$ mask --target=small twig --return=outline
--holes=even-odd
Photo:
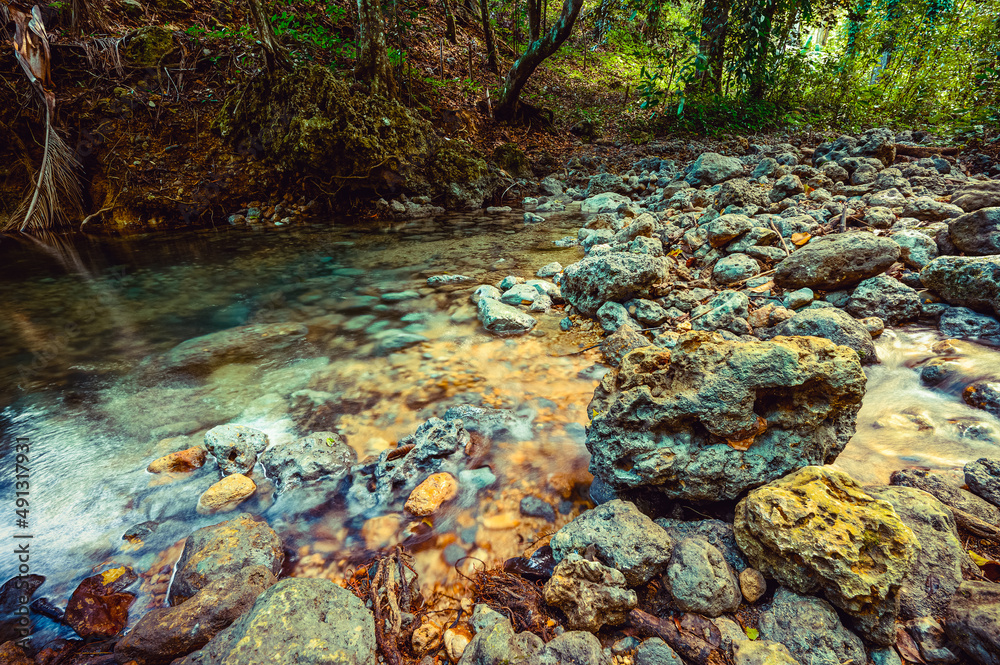
[[[80,230],[82,231],[84,225],[88,223],[92,219],[97,216],[101,214],[112,210],[118,206],[114,204],[110,205],[112,206],[105,207],[85,217],[80,226]]]
[[[769,220],[769,224],[772,230],[777,233],[781,242],[782,246],[786,253],[786,256],[789,256],[791,252],[786,243],[784,236],[779,232],[774,223],[773,220]]]
[[[840,232],[842,233],[846,232],[846,224],[847,218],[849,211],[848,207],[845,202],[841,216],[840,222],[839,227],[840,225]]]

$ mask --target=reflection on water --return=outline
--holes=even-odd
[[[202,444],[207,429],[230,421],[260,428],[275,446],[314,431],[337,430],[364,460],[392,447],[424,421],[460,404],[514,409],[528,433],[525,441],[495,444],[483,461],[482,487],[428,520],[361,509],[324,493],[302,490],[275,497],[259,466],[251,473],[259,492],[239,509],[263,515],[283,538],[292,574],[344,579],[370,550],[406,541],[423,580],[433,593],[458,597],[459,568],[492,563],[520,553],[541,535],[552,532],[585,507],[588,455],[583,444],[587,407],[599,372],[587,371],[599,358],[597,350],[569,355],[594,340],[558,331],[559,310],[541,315],[535,332],[514,341],[483,333],[467,296],[480,283],[494,284],[508,274],[530,278],[545,263],[578,261],[579,248],[556,248],[551,241],[574,233],[581,220],[567,215],[527,229],[516,215],[423,220],[376,232],[320,227],[247,232],[202,232],[167,238],[33,242],[0,238],[0,473],[2,496],[12,492],[14,439],[30,439],[32,570],[49,578],[38,593],[61,606],[81,579],[112,563],[132,565],[142,576],[142,593],[130,615],[137,620],[143,607],[162,603],[180,541],[195,529],[232,515],[200,516],[194,511],[199,495],[219,478],[214,461],[190,474],[150,475],[145,465],[163,454]],[[893,469],[916,465],[949,470],[979,456],[1000,454],[1000,422],[961,403],[960,390],[973,379],[1000,375],[1000,352],[964,341],[942,348],[936,331],[913,329],[886,332],[877,343],[882,364],[871,368],[857,434],[836,464],[863,482],[885,482]],[[249,324],[301,323],[309,332],[295,348],[254,360],[220,363],[198,374],[165,373],[154,360],[184,340]],[[931,391],[919,379],[920,365],[934,357],[952,358],[952,377]],[[520,515],[519,502],[531,494],[555,507],[556,522]],[[427,287],[426,277],[444,273],[468,275],[468,283],[436,289]],[[426,341],[388,353],[384,340],[402,332],[421,335]],[[147,523],[140,543],[122,540],[126,530]],[[10,557],[0,558],[0,582],[16,573]],[[64,630],[40,618],[39,640]]]

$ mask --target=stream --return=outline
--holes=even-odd
[[[337,431],[363,460],[394,446],[426,420],[460,404],[513,409],[526,440],[492,447],[479,491],[456,501],[432,520],[374,512],[342,502],[333,507],[309,490],[275,496],[267,478],[256,478],[259,491],[238,510],[262,515],[282,538],[290,555],[285,573],[344,579],[370,552],[406,541],[426,592],[454,596],[465,582],[460,574],[513,557],[587,508],[588,453],[584,444],[588,402],[605,368],[598,349],[579,352],[599,339],[594,330],[560,331],[561,309],[541,314],[533,332],[515,339],[496,338],[482,330],[468,295],[478,283],[495,284],[509,274],[531,279],[540,267],[555,260],[567,265],[583,257],[580,247],[559,248],[552,241],[575,234],[583,219],[567,213],[527,227],[517,213],[412,220],[373,231],[338,225],[210,230],[173,235],[123,238],[63,237],[43,241],[0,237],[0,497],[14,511],[15,443],[29,443],[30,517],[22,529],[6,514],[0,532],[6,544],[15,533],[31,533],[31,571],[47,578],[36,594],[61,607],[82,579],[113,565],[129,564],[141,576],[141,589],[129,617],[134,624],[146,607],[161,606],[183,539],[195,529],[231,518],[235,512],[206,516],[194,512],[199,495],[219,478],[214,461],[189,474],[149,474],[145,467],[156,457],[203,443],[205,430],[234,422],[263,430],[276,445],[316,431]],[[1000,421],[963,403],[960,390],[972,379],[1000,375],[1000,350],[968,341],[943,342],[936,329],[915,326],[886,331],[876,342],[881,364],[868,368],[868,387],[856,434],[835,465],[864,483],[886,483],[891,471],[911,465],[959,472],[964,462],[1000,451]],[[307,323],[310,335],[294,355],[226,364],[202,376],[161,375],[152,361],[184,340],[252,323]],[[954,358],[961,377],[931,390],[920,383],[920,365],[934,357]],[[423,335],[428,341],[387,353],[379,345],[393,329]],[[520,501],[534,495],[554,507],[554,521],[520,514]],[[35,644],[72,631],[44,618],[36,618]],[[427,277],[446,273],[468,275],[473,281],[447,288],[428,288]],[[16,575],[18,562],[10,554],[0,557],[0,582]],[[143,523],[132,541],[122,535]]]

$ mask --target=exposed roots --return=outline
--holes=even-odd
[[[402,652],[407,652],[412,639],[412,633],[419,624],[419,620],[411,620],[406,628],[402,626],[404,613],[418,616],[423,601],[418,589],[417,576],[409,562],[410,556],[397,547],[393,552],[359,568],[348,581],[348,586],[356,596],[371,603],[375,621],[376,639],[379,651],[390,665],[401,665],[403,661]]]
[[[479,570],[473,578],[473,590],[476,603],[485,603],[494,610],[508,617],[517,632],[529,631],[548,641],[553,635],[547,624],[551,616],[547,611],[541,590],[538,586],[517,575],[506,572],[501,568]]]

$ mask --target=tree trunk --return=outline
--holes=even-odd
[[[659,33],[659,26],[661,14],[661,0],[654,0],[647,11],[646,24],[643,29],[643,33],[646,38],[651,40],[656,38]]]
[[[264,51],[265,60],[268,71],[272,71],[278,66],[287,70],[292,70],[288,61],[283,47],[278,42],[275,36],[265,9],[262,4],[263,0],[247,0],[248,8],[258,36]]]
[[[453,45],[457,42],[457,31],[455,18],[451,6],[450,0],[442,0],[444,10],[446,19],[446,36]]]
[[[387,52],[384,24],[381,7],[376,0],[357,0],[359,16],[358,56],[355,71],[356,77],[367,85],[371,94],[378,94],[393,98],[396,93],[396,86]]]
[[[488,0],[480,0],[480,9],[488,58],[488,67],[494,73],[498,72],[497,55],[489,9],[488,4]]]
[[[561,15],[554,25],[544,36],[528,45],[522,56],[515,61],[507,76],[495,110],[495,116],[501,120],[509,121],[515,119],[521,91],[538,65],[555,52],[569,36],[583,4],[583,0],[564,0]]]
[[[760,25],[755,52],[754,64],[749,95],[753,100],[762,100],[765,92],[765,79],[767,68],[774,14],[777,8],[777,0],[765,0],[761,15],[763,19]]]
[[[705,0],[701,24],[701,52],[706,57],[705,70],[702,74],[702,87],[706,90],[711,90],[717,94],[721,94],[724,67],[725,43],[728,35],[730,6],[732,0]]]
[[[529,40],[529,44],[538,40],[541,33],[541,0],[526,0],[528,21]]]

